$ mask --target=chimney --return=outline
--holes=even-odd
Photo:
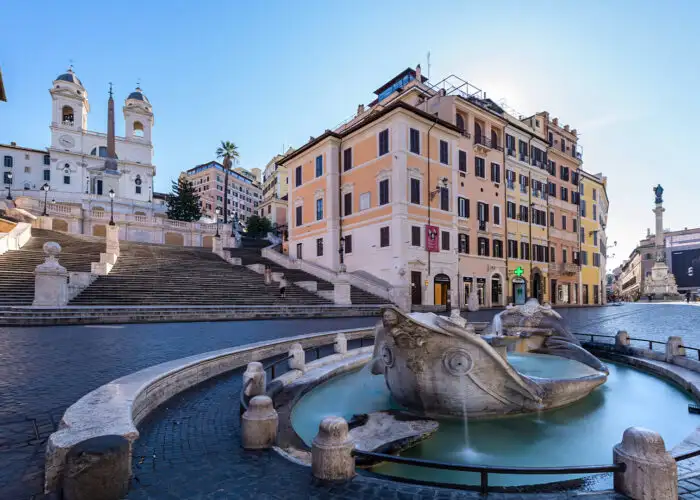
[[[416,67],[415,74],[416,72],[416,78],[419,82],[420,83],[422,79],[421,76],[422,73],[420,64],[419,63]]]
[[[578,130],[574,129],[571,131],[574,136],[578,135],[577,134],[577,131]]]
[[[364,104],[359,104],[357,108],[357,114],[358,116],[364,113]]]
[[[554,117],[552,121],[555,126],[558,126],[558,123],[559,121],[557,117]]]
[[[17,143],[16,145],[16,142],[12,141],[10,144],[11,146],[16,147]]]
[[[566,131],[569,131],[569,126],[567,123],[564,127],[565,132]]]

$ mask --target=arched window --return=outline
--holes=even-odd
[[[137,194],[141,194],[142,190],[142,180],[140,176],[141,175],[137,175],[134,182],[135,182],[135,193]]]
[[[463,116],[457,112],[456,117],[456,127],[462,132],[466,131],[465,130],[465,124]]]
[[[65,124],[73,125],[74,121],[74,112],[72,107],[65,105],[67,106],[63,106],[62,111],[62,122]]]
[[[31,184],[29,182],[25,182],[24,185],[24,190],[30,190],[31,188]]]
[[[498,146],[498,134],[495,129],[494,131],[492,128],[491,133],[491,145],[493,148],[497,148]]]
[[[481,126],[478,122],[474,122],[474,129],[475,141],[478,145],[482,143],[482,131]]]
[[[144,128],[142,123],[138,121],[135,121],[133,125],[133,135],[136,137],[144,137]]]

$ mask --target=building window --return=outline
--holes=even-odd
[[[475,174],[476,176],[481,178],[485,178],[485,161],[484,159],[479,157],[475,157]]]
[[[352,167],[352,148],[348,148],[344,150],[343,155],[343,170],[346,171],[350,170]]]
[[[450,248],[450,233],[447,231],[442,231],[441,234],[441,246],[442,250],[449,250]]]
[[[440,191],[440,209],[444,211],[449,211],[450,207],[449,206],[449,189],[441,186]]]
[[[572,232],[577,232],[578,221],[576,219],[572,219]]]
[[[553,211],[549,213],[549,226],[554,227],[555,223],[555,215]]]
[[[142,187],[138,185],[136,185],[135,188],[135,194],[141,194]]]
[[[469,235],[461,233],[458,235],[459,245],[459,253],[468,254],[469,254]]]
[[[506,144],[507,154],[511,156],[515,156],[515,139],[512,135],[506,134]]]
[[[585,266],[588,265],[587,251],[581,251],[580,254],[581,263]]]
[[[487,222],[489,218],[488,215],[489,211],[489,207],[488,204],[481,202],[477,202],[477,219],[481,222]]]
[[[50,165],[50,155],[46,154],[43,157],[43,161],[44,165]]]
[[[549,261],[553,263],[555,262],[555,247],[550,247],[550,256]]]
[[[446,165],[449,164],[448,144],[446,141],[440,140],[439,147],[439,162]]]
[[[343,197],[344,215],[348,216],[352,214],[352,194],[351,192],[349,193],[345,193]]]
[[[323,218],[323,199],[317,199],[316,202],[316,220],[322,220]]]
[[[601,263],[600,262],[600,254],[598,253],[593,253],[593,265],[596,267],[600,267]]]
[[[528,222],[529,218],[528,207],[524,205],[520,205],[520,209],[519,220],[523,221],[524,222]]]
[[[515,219],[517,218],[516,213],[516,204],[512,202],[508,201],[507,202],[507,218],[511,219]]]
[[[518,257],[518,245],[516,240],[513,240],[509,239],[507,243],[508,245],[508,258],[517,259]]]
[[[31,167],[27,166],[25,166],[24,169],[24,173],[30,173],[31,171]]]
[[[4,167],[12,168],[13,166],[13,157],[11,156],[4,156]]]
[[[11,179],[10,174],[12,173],[7,171],[3,173],[3,180],[4,184],[11,184]]]
[[[302,259],[302,243],[297,243],[296,248],[296,255],[297,259]]]
[[[561,151],[566,151],[566,140],[565,138],[561,138],[560,144],[561,146]]]
[[[46,181],[50,181],[51,177],[51,172],[49,169],[45,169],[43,172],[43,180]]]
[[[481,256],[489,256],[489,249],[490,245],[489,243],[489,239],[484,237],[479,237],[478,240],[478,255]]]
[[[502,258],[503,256],[503,251],[502,242],[503,241],[494,239],[492,243],[493,247],[493,257],[498,258]]]
[[[323,175],[323,157],[324,156],[320,155],[316,157],[315,164],[315,173],[316,177],[319,177]]]
[[[526,242],[521,242],[520,245],[520,250],[521,258],[524,260],[529,260],[530,258],[530,251],[529,244]]]
[[[421,245],[421,228],[418,226],[412,226],[411,229],[411,245],[416,247],[420,247]]]
[[[469,200],[465,198],[461,197],[458,197],[458,216],[463,218],[467,218],[470,216],[469,209]]]
[[[63,183],[67,185],[71,184],[70,183],[70,179],[71,179],[69,175],[65,175],[63,178]]]
[[[389,181],[390,180],[386,179],[379,182],[379,206],[384,205],[389,203]]]
[[[465,130],[465,124],[463,116],[461,114],[457,113],[456,115],[455,124],[458,129],[463,133]]]
[[[597,207],[596,205],[592,205],[592,217],[594,221],[597,221]]]
[[[500,165],[496,163],[491,163],[491,181],[495,183],[500,183]]]
[[[548,134],[548,140],[549,146],[553,146],[553,133],[550,131]]]
[[[568,190],[566,187],[562,186],[560,188],[561,199],[568,202]]]
[[[298,166],[295,170],[295,186],[297,187],[301,185],[302,183],[302,166]]]
[[[297,206],[295,210],[296,214],[295,222],[296,226],[301,226],[303,222],[302,215],[302,206]]]
[[[585,229],[582,225],[580,228],[579,234],[580,232],[580,242],[585,244]]]
[[[366,193],[362,193],[360,196],[360,210],[365,210],[370,208],[371,206],[371,193],[367,192]]]
[[[343,238],[344,240],[344,254],[348,254],[352,253],[352,235],[347,235]]]
[[[549,182],[548,185],[549,196],[556,197],[557,188],[556,184]]]
[[[496,225],[500,225],[500,206],[494,204],[493,209],[493,223]]]
[[[458,153],[458,167],[460,172],[466,173],[467,171],[467,154],[465,151],[459,150]]]
[[[380,247],[388,247],[390,244],[390,226],[380,227]]]
[[[586,211],[586,205],[585,200],[581,200],[580,203],[580,212],[582,217],[586,217],[587,216]]]
[[[560,178],[565,181],[569,181],[570,177],[569,172],[569,168],[562,165],[560,165]]]
[[[411,203],[421,205],[420,186],[420,179],[410,178],[410,199]]]
[[[389,151],[389,130],[385,129],[379,133],[379,156],[386,155]]]
[[[565,230],[567,229],[567,219],[565,215],[562,215],[562,229]]]
[[[411,153],[420,154],[420,135],[419,130],[411,128],[409,134],[409,148]]]
[[[592,189],[592,198],[595,202],[597,199],[597,193],[596,189]]]
[[[567,250],[566,248],[562,248],[562,261],[563,263],[567,263]]]
[[[323,256],[323,238],[320,238],[316,239],[316,246],[317,256]]]

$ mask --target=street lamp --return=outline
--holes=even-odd
[[[12,200],[11,191],[12,178],[13,176],[12,172],[8,172],[6,176],[8,181],[8,194],[6,198],[8,200]]]
[[[239,222],[239,218],[237,210],[234,214],[232,223],[232,227],[231,236],[235,237],[237,230],[238,232]]]
[[[114,226],[115,225],[113,217],[114,214],[113,209],[113,205],[115,194],[114,190],[110,189],[109,193],[110,199],[110,212],[111,210],[110,216],[110,220],[109,224],[110,226]]]
[[[215,210],[216,216],[216,232],[215,236],[218,238],[220,238],[219,227],[219,216],[221,212],[221,209],[218,207],[217,206]]]
[[[41,189],[45,192],[45,202],[44,207],[43,216],[47,216],[47,198],[50,187],[46,182],[42,187]]]
[[[340,268],[340,272],[345,272],[344,256],[345,250],[345,237],[341,236],[339,240],[339,246]]]

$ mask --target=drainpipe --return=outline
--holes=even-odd
[[[430,184],[431,180],[430,145],[430,133],[433,128],[437,123],[437,116],[434,122],[429,128],[427,135],[427,156],[428,178],[428,225],[431,225],[431,188]],[[428,278],[431,273],[431,252],[428,252]],[[427,103],[426,108],[427,110]]]
[[[343,212],[342,211],[343,208],[342,203],[342,175],[343,169],[342,160],[343,156],[342,145],[343,140],[341,135],[340,142],[338,148],[338,163],[339,167],[338,180],[338,197],[339,195],[338,205],[339,209],[338,222],[339,227],[338,242],[339,246],[343,237],[342,234],[342,220],[341,220]],[[339,248],[339,254],[341,251],[340,246]],[[344,254],[342,257],[344,258]],[[340,272],[340,266],[339,269]]]
[[[506,208],[505,215],[501,214],[504,219],[504,241],[506,242],[505,253],[505,277],[502,281],[505,285],[505,289],[501,291],[502,298],[507,299],[507,292],[509,288],[510,277],[508,265],[509,261],[508,252],[509,248],[508,239],[508,227],[507,196],[507,173],[508,169],[506,164],[507,160],[507,142],[506,138],[507,132],[506,133],[507,122],[504,126],[504,137],[503,160],[503,168],[504,184],[506,184],[503,189],[504,193],[503,200],[504,198],[504,204],[503,208]],[[507,300],[505,300],[506,304]]]
[[[533,297],[533,257],[532,234],[532,217],[533,213],[532,194],[532,188],[531,184],[532,180],[530,169],[532,158],[532,150],[531,146],[532,136],[528,140],[528,218],[529,240],[528,244],[529,246],[528,250],[530,266],[529,279],[530,297]]]

